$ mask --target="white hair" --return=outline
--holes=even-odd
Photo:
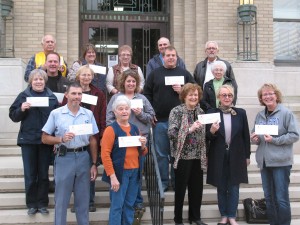
[[[41,42],[41,44],[44,44],[45,38],[47,36],[51,36],[53,39],[54,43],[56,43],[56,40],[53,35],[48,35],[50,34],[43,36]]]
[[[216,46],[217,49],[219,49],[218,44],[216,41],[207,41],[205,45],[205,49],[207,49],[209,44],[212,43]]]
[[[225,75],[227,68],[226,64],[222,61],[217,60],[217,61],[214,62],[211,67],[211,69],[212,73],[217,66],[221,66],[223,69]]]
[[[131,104],[131,103],[129,99],[124,95],[121,95],[117,97],[114,101],[112,105],[112,110],[114,111],[116,110],[118,106],[123,105],[124,105],[124,104],[129,106],[130,108]]]

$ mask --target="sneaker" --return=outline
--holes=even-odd
[[[44,208],[40,208],[39,207],[38,212],[41,212],[39,213],[46,215],[44,214],[49,214],[49,212],[47,208],[43,207]]]
[[[89,206],[89,212],[96,212],[96,208],[93,204],[92,206]]]
[[[38,211],[37,208],[29,208],[27,214],[31,216],[31,215],[35,215],[37,212]]]
[[[146,209],[143,203],[137,203],[134,207],[135,210],[137,211],[141,211],[145,212],[146,210]]]

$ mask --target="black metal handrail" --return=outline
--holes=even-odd
[[[155,225],[163,225],[163,217],[165,197],[164,196],[164,191],[162,187],[161,179],[157,160],[153,139],[153,133],[151,128],[149,138],[149,147],[149,151],[146,158],[144,167],[146,184],[149,204],[150,209],[151,213],[152,224]]]

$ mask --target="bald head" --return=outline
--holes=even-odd
[[[161,55],[162,53],[163,55],[163,53],[168,46],[170,46],[170,42],[168,38],[162,37],[158,40],[157,45],[158,43],[158,49]]]
[[[56,42],[55,38],[51,35],[45,35],[42,39],[41,43],[44,51],[46,55],[49,54],[49,53],[54,51],[56,47]]]

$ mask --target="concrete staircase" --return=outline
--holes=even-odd
[[[38,213],[33,217],[28,216],[25,204],[24,186],[22,160],[20,154],[20,148],[16,146],[0,146],[0,225],[38,224],[43,225],[53,224],[54,212],[54,194],[49,194],[50,200],[49,206],[50,210],[50,214],[45,216]],[[97,211],[90,214],[90,224],[99,224],[97,225],[107,224],[109,208],[109,199],[108,188],[106,184],[102,182],[99,175],[96,184],[96,197]],[[290,194],[293,219],[293,225],[300,224],[300,155],[296,155],[291,177]],[[251,161],[249,168],[249,184],[243,184],[240,190],[240,200],[244,199],[248,197],[259,198],[263,198],[263,191],[261,185],[260,175],[255,163],[254,154],[252,154]],[[207,222],[209,225],[216,224],[219,218],[219,212],[216,204],[217,200],[216,193],[216,189],[209,185],[205,185],[203,198],[202,215],[203,221]],[[174,196],[174,191],[165,192],[164,224],[173,224]],[[238,220],[241,225],[246,224],[244,217],[244,212],[241,200],[238,209]],[[151,224],[150,208],[148,206],[142,220],[142,224],[149,225]],[[76,219],[75,214],[68,212],[68,224],[76,224]],[[143,194],[147,204],[147,195],[144,184]],[[184,208],[184,218],[187,218],[187,205]],[[102,175],[103,167],[99,167],[99,173]],[[50,173],[52,177],[52,168],[50,168]],[[71,206],[74,199],[71,199]],[[184,222],[188,225],[188,220]]]

